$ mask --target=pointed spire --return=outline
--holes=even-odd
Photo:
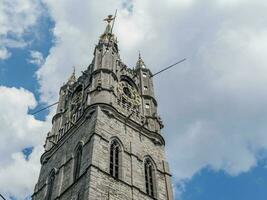
[[[75,83],[76,81],[75,70],[75,66],[73,66],[73,71],[67,82],[67,84],[71,85]]]
[[[136,69],[141,68],[146,68],[146,66],[141,56],[141,54],[139,50],[139,55],[138,60],[136,64]]]

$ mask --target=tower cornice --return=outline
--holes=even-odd
[[[75,133],[75,129],[73,128],[76,128],[80,126],[95,113],[96,110],[98,106],[99,106],[102,111],[110,117],[112,117],[122,122],[123,123],[127,123],[127,125],[134,129],[144,136],[151,140],[157,145],[165,145],[165,141],[163,137],[163,136],[156,132],[151,131],[144,126],[145,122],[142,124],[140,124],[133,120],[128,116],[125,115],[117,110],[116,108],[109,104],[101,103],[97,103],[91,105],[86,108],[83,114],[84,117],[81,116],[80,120],[77,121],[74,126],[73,126],[60,138],[59,139],[56,144],[52,146],[52,148],[48,150],[43,153],[40,160],[43,165],[64,143],[71,135]]]
[[[138,123],[134,120],[131,119],[131,117],[127,116],[124,114],[120,112],[114,107],[112,105],[106,104],[95,104],[97,105],[101,106],[100,107],[104,112],[105,113],[111,117],[113,117],[120,121],[124,123],[127,122],[127,125],[132,126],[130,127],[134,129],[137,131],[141,130],[140,133],[142,134],[153,141],[155,144],[164,145],[165,145],[165,141],[162,135],[157,132],[152,131],[146,128],[145,125],[145,117],[144,119],[144,123],[142,124]]]

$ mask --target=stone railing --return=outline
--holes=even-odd
[[[56,143],[61,139],[64,134],[68,132],[71,127],[76,124],[76,122],[80,119],[84,112],[84,111],[83,107],[80,107],[77,111],[73,113],[67,121],[63,124],[59,130],[57,136],[56,134],[55,141]]]
[[[122,113],[123,113],[127,116],[129,116],[134,119],[138,121],[138,122],[142,122],[144,119],[144,117],[137,108],[131,105],[130,103],[124,102],[120,99],[117,99],[117,110]]]

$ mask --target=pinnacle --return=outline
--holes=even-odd
[[[70,84],[71,85],[76,82],[75,69],[75,65],[73,68],[73,71],[71,75],[68,80],[67,84]]]
[[[141,54],[139,50],[139,55],[138,60],[136,64],[136,68],[146,68],[146,66],[141,56]]]

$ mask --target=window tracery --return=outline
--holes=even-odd
[[[150,159],[146,159],[144,164],[145,174],[145,179],[146,193],[151,196],[154,197],[155,197],[155,182],[154,167],[151,160]]]
[[[119,143],[115,140],[113,140],[110,147],[110,175],[111,175],[115,178],[119,178],[119,170],[121,170],[120,167],[120,147]]]

